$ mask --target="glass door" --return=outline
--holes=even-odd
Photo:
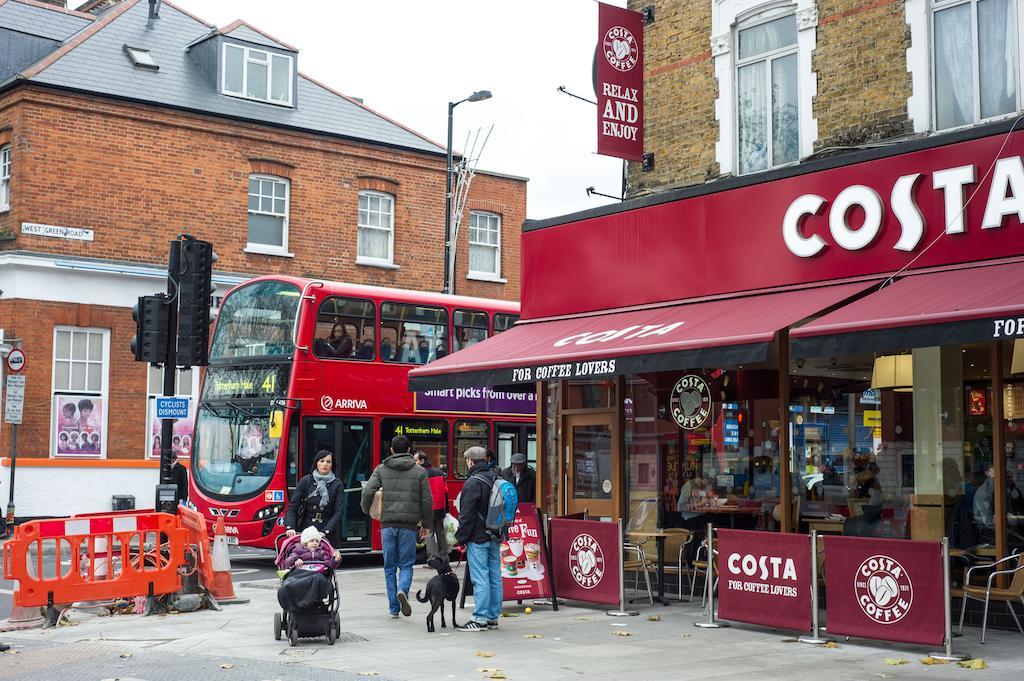
[[[369,519],[360,509],[361,484],[369,478],[373,468],[371,440],[372,421],[361,419],[318,418],[305,420],[305,431],[303,441],[303,467],[300,473],[305,474],[311,470],[314,454],[324,448],[332,452],[335,474],[343,486],[341,525],[339,537],[345,542],[341,548],[351,548],[369,543],[370,537]]]
[[[573,514],[586,512],[593,519],[618,519],[619,515],[621,492],[623,486],[621,460],[613,414],[567,415],[566,420],[566,466],[567,486],[566,513]]]

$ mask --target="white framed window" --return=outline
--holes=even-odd
[[[501,278],[501,216],[493,213],[471,211],[469,223],[469,256],[468,277],[473,278],[496,280]]]
[[[290,185],[288,180],[273,176],[253,174],[249,176],[248,194],[248,236],[246,250],[250,252],[275,255],[293,255],[288,252],[288,236]]]
[[[198,370],[188,369],[178,369],[176,377],[175,397],[189,399],[188,418],[174,420],[172,431],[172,451],[180,458],[191,457],[194,434],[195,411],[198,403],[199,375]],[[163,396],[163,368],[147,365],[148,370],[147,401],[147,426],[144,449],[146,459],[160,459],[162,421],[156,417],[156,397]]]
[[[932,39],[933,105],[935,129],[940,130],[958,127],[1006,116],[1020,110],[1018,23],[1016,0],[935,0],[932,4]]]
[[[366,190],[359,192],[358,203],[357,263],[378,266],[393,266],[394,238],[394,196],[385,193]]]
[[[110,330],[106,329],[57,326],[54,330],[52,378],[52,402],[53,406],[51,452],[52,457],[74,457],[105,458],[107,450],[109,351]]]
[[[291,107],[293,99],[293,61],[292,57],[254,48],[224,42],[222,58],[222,93],[229,95]]]
[[[0,211],[4,211],[9,210],[10,204],[10,184],[11,162],[11,145],[0,146]]]

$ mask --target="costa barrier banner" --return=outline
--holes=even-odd
[[[832,536],[825,536],[826,587],[828,598],[828,632],[832,635],[843,635],[940,646],[944,641],[945,625],[945,597],[943,579],[942,544],[935,542]]]
[[[504,600],[517,600],[547,598],[551,596],[550,575],[540,520],[535,505],[523,503],[519,505],[513,522],[509,528],[508,538],[500,545]]]
[[[718,556],[719,592],[718,616],[722,619],[800,631],[810,630],[812,624],[810,542],[808,535],[773,533],[751,531],[718,529]]]
[[[643,20],[642,14],[605,4],[599,3],[599,28],[596,61],[596,79],[595,88],[597,97],[598,135],[597,153],[637,161],[643,160]]]
[[[554,586],[559,598],[619,606],[622,574],[617,523],[565,518],[552,518],[550,522],[551,562],[554,575]]]

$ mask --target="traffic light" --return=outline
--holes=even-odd
[[[164,293],[139,297],[137,304],[133,308],[133,319],[137,322],[136,334],[131,341],[131,349],[137,361],[142,361],[154,364],[163,364],[167,358],[169,333],[168,324],[169,307]]]
[[[180,265],[178,284],[178,327],[176,365],[181,366],[203,366],[207,365],[212,287],[211,280],[212,266],[216,258],[211,243],[189,238],[181,240]]]

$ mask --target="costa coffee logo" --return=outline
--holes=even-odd
[[[639,50],[635,38],[629,30],[621,26],[614,26],[607,31],[603,39],[602,47],[604,56],[607,62],[618,71],[625,72],[632,70],[639,60]]]
[[[880,234],[886,211],[884,200],[875,189],[862,185],[854,185],[845,188],[833,199],[828,211],[829,232],[835,244],[845,250],[854,251],[864,249],[873,243]],[[1004,217],[1013,215],[1024,223],[1024,165],[1019,155],[997,160],[986,200],[981,230],[1001,228]],[[927,226],[915,198],[915,188],[922,179],[923,172],[900,176],[889,191],[889,207],[901,228],[900,236],[893,249],[913,252],[921,243]],[[822,234],[805,234],[802,223],[806,217],[820,214],[828,202],[827,198],[814,194],[805,194],[792,201],[785,214],[782,227],[783,238],[788,249],[796,256],[806,258],[816,256],[829,246]],[[977,182],[975,165],[967,165],[931,172],[931,188],[940,193],[944,204],[944,229],[946,234],[961,234],[966,232],[964,217],[965,189]],[[856,229],[848,222],[848,212],[857,205],[864,213],[864,222]],[[931,197],[925,194],[924,201],[930,201]]]
[[[585,589],[595,588],[601,581],[605,573],[605,560],[600,545],[591,535],[583,533],[577,536],[573,541],[570,547],[568,559],[570,572],[577,584]]]
[[[326,394],[321,397],[320,405],[323,411],[342,410],[364,410],[368,409],[366,400],[360,399],[349,399],[335,398]]]
[[[696,375],[686,375],[678,380],[672,390],[670,398],[670,409],[672,417],[679,426],[686,430],[694,430],[705,424],[711,412],[712,402],[709,384],[701,377]]]
[[[863,561],[855,573],[854,588],[859,606],[868,617],[881,624],[893,624],[901,620],[910,610],[913,600],[913,588],[909,576],[901,564],[890,557],[883,555],[874,555]]]
[[[633,325],[618,329],[598,331],[585,331],[562,338],[554,342],[554,347],[562,347],[570,344],[581,345],[586,345],[598,342],[604,343],[621,338],[627,340],[668,334],[684,324],[684,322],[673,322],[675,323],[663,324]]]

